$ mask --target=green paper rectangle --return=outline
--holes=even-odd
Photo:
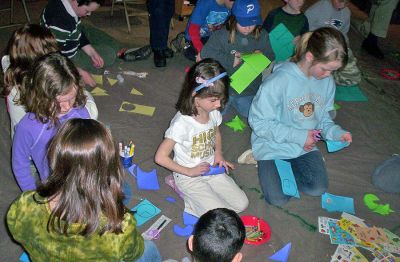
[[[336,86],[335,101],[357,102],[364,102],[368,101],[368,99],[362,92],[358,86],[359,85],[356,85],[352,86]]]
[[[275,61],[284,61],[286,60],[294,54],[295,46],[293,43],[294,36],[282,23],[278,25],[269,33],[269,38],[271,45],[272,48],[275,54]]]

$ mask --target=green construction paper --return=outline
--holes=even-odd
[[[294,54],[295,46],[293,43],[294,36],[282,23],[278,25],[269,33],[269,38],[271,45],[272,48],[275,54],[275,61],[279,62],[280,61],[284,61],[286,60]]]
[[[353,85],[355,86],[336,86],[335,101],[357,102],[364,102],[368,101],[368,98],[363,94],[358,85]]]
[[[334,103],[334,109],[336,110],[338,110],[342,107],[338,104]]]
[[[225,123],[225,125],[231,128],[235,132],[239,131],[242,132],[246,126],[246,124],[242,121],[238,115],[237,115],[230,121]]]
[[[372,194],[366,194],[363,199],[366,206],[372,211],[381,215],[388,215],[392,212],[394,212],[390,207],[390,205],[388,204],[380,205],[382,204],[375,203],[375,202],[380,200],[376,195]]]
[[[239,94],[241,94],[260,73],[261,75],[262,71],[272,62],[266,57],[260,53],[254,53],[252,54],[242,55],[243,63],[240,67],[231,77],[231,87]]]

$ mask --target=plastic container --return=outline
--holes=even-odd
[[[250,226],[256,227],[257,229],[258,225],[260,230],[263,234],[259,239],[250,241],[246,236],[244,243],[252,245],[258,245],[263,244],[269,241],[271,236],[271,230],[267,222],[261,218],[260,218],[253,216],[241,216],[241,219],[245,227]]]

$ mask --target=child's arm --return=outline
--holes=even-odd
[[[84,70],[78,67],[78,69],[77,67],[79,73],[82,78],[82,79],[86,85],[88,85],[92,87],[95,87],[96,86],[96,82],[95,81],[91,75],[91,74]]]
[[[205,162],[201,163],[193,168],[185,167],[177,163],[171,159],[170,155],[176,142],[169,138],[165,138],[159,147],[156,153],[155,158],[155,162],[160,165],[174,172],[188,176],[192,177],[199,176],[209,171],[209,164]]]
[[[12,151],[12,167],[14,175],[19,186],[22,191],[35,190],[36,188],[35,180],[33,176],[31,171],[30,151],[31,143],[30,139],[30,135],[25,132],[22,127],[17,129],[14,138],[13,142]]]
[[[214,165],[224,166],[227,173],[229,173],[229,168],[233,169],[236,167],[230,162],[225,160],[223,156],[222,149],[222,139],[221,134],[218,127],[217,128],[215,144],[215,149]]]
[[[87,44],[89,45],[86,45],[81,48],[91,59],[93,63],[93,66],[97,68],[100,68],[104,66],[104,61],[103,59],[93,47],[91,44]]]
[[[98,118],[98,110],[93,97],[86,89],[84,89],[84,93],[87,98],[86,102],[85,107],[88,111],[91,119],[93,119],[97,120]]]
[[[212,34],[207,42],[204,46],[201,52],[201,58],[213,58],[221,63],[221,64],[227,71],[229,75],[235,66],[237,66],[240,61],[240,53],[231,53],[231,45],[227,44],[228,36],[228,31],[225,29],[220,29]],[[238,60],[235,64],[235,59]]]

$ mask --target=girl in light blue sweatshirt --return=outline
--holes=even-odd
[[[329,111],[334,109],[335,84],[331,73],[346,65],[347,59],[347,48],[345,39],[340,32],[332,28],[321,28],[305,34],[297,44],[296,53],[290,62],[286,62],[276,65],[273,72],[262,84],[252,103],[249,114],[249,123],[252,129],[251,143],[254,157],[258,163],[258,175],[265,199],[270,204],[280,206],[286,203],[291,197],[283,193],[281,181],[274,160],[282,160],[290,162],[297,185],[298,190],[309,195],[318,196],[324,193],[328,187],[328,178],[322,155],[316,146],[317,139],[312,135],[319,131],[324,139],[352,142],[352,135],[335,124],[329,115]]]

